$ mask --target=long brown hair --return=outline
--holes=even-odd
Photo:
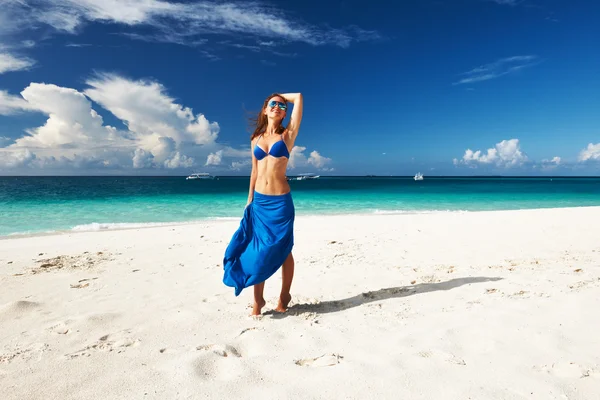
[[[277,93],[273,93],[267,97],[264,101],[263,105],[256,118],[250,118],[251,124],[253,131],[250,139],[252,140],[263,133],[264,133],[268,124],[268,119],[264,112],[270,99],[277,96],[281,98],[287,106],[287,102],[281,94]],[[284,132],[286,128],[281,123],[277,128],[276,133],[280,134]]]

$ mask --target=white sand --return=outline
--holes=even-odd
[[[280,285],[280,273],[267,281],[265,315],[257,319],[249,317],[252,289],[246,289],[238,298],[222,282],[222,255],[239,221],[222,221],[192,225],[116,231],[78,233],[0,240],[0,397],[4,399],[231,399],[599,399],[600,391],[600,207],[525,211],[336,217],[298,217],[296,224],[296,268],[291,309],[284,315],[273,313]],[[41,261],[63,256],[62,260]]]

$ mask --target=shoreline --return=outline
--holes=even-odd
[[[133,223],[129,222],[109,223],[92,223],[81,225],[77,225],[70,229],[55,230],[51,231],[28,233],[12,233],[4,235],[0,235],[0,241],[38,237],[59,236],[82,233],[126,231],[132,230],[174,227],[211,223],[224,223],[241,220],[241,212],[239,217],[210,217],[186,221],[160,222],[147,222]],[[557,207],[547,207],[512,209],[482,210],[446,210],[404,211],[398,210],[394,211],[380,210],[376,210],[369,213],[362,212],[352,213],[316,214],[304,214],[296,215],[296,220],[311,218],[375,217],[422,215],[487,213],[518,212],[548,210],[593,209],[600,209],[600,206],[579,206]],[[90,225],[116,225],[107,228],[93,229],[74,229],[78,227]],[[118,226],[120,225],[133,225],[131,226]]]

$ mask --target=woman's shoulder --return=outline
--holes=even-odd
[[[253,144],[257,142],[258,142],[258,141],[262,135],[257,135],[252,138],[251,139],[251,144]]]

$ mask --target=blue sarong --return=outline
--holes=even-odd
[[[224,256],[224,273],[223,282],[226,286],[235,287],[235,296],[239,295],[243,289],[265,281],[278,270],[291,252],[294,244],[294,238],[293,234],[295,215],[294,203],[290,192],[283,195],[266,195],[254,191],[253,201],[245,208],[243,217],[238,228],[227,247]]]

